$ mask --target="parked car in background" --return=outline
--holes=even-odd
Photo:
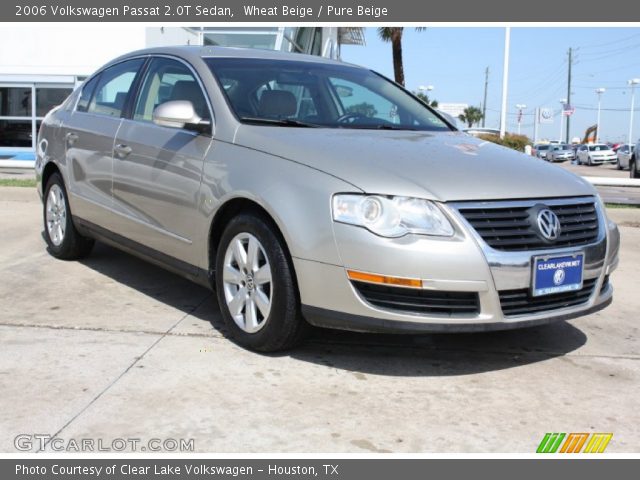
[[[629,168],[630,162],[633,154],[635,150],[635,145],[623,144],[618,147],[616,154],[617,156],[617,169],[621,170]]]
[[[616,154],[611,148],[611,147],[605,144],[588,144],[586,145],[582,145],[578,148],[577,155],[578,164],[586,164],[590,166],[599,165],[606,163],[617,163],[617,158]]]
[[[547,152],[546,156],[546,160],[552,162],[564,162],[568,160],[572,160],[576,157],[573,149],[570,145],[566,144],[558,144],[556,145],[551,145]]]
[[[549,150],[550,146],[550,144],[534,144],[532,154],[537,157],[541,159],[545,159],[546,161],[546,155]]]
[[[303,338],[308,324],[349,330],[399,333],[483,331],[527,327],[575,318],[601,310],[612,302],[613,290],[610,274],[618,264],[619,233],[593,186],[574,174],[519,153],[459,132],[435,111],[390,80],[365,68],[311,56],[250,49],[187,46],[148,49],[121,56],[92,75],[57,109],[44,118],[37,141],[36,173],[43,206],[43,236],[52,257],[69,260],[87,256],[98,239],[162,266],[215,291],[227,334],[247,348],[271,352],[291,347]],[[68,268],[58,266],[61,286]]]
[[[630,178],[640,178],[640,165],[638,165],[638,152],[640,152],[640,139],[635,145],[634,151],[630,159],[629,165],[630,173]]]

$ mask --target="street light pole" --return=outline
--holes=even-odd
[[[560,123],[559,143],[562,143],[563,126],[564,120],[564,106],[567,102],[567,98],[565,98],[558,100],[561,104],[560,119],[559,123]]]
[[[526,105],[524,104],[517,104],[516,107],[518,110],[518,117],[517,121],[518,125],[518,135],[522,134],[521,133],[521,128],[522,112],[526,107]]]
[[[510,27],[506,27],[505,30],[504,55],[503,64],[502,101],[501,106],[500,131],[500,138],[504,138],[506,131],[507,102],[508,88],[509,66],[510,35]]]
[[[602,94],[607,90],[604,88],[598,88],[594,91],[598,96],[598,106],[597,115],[596,134],[595,143],[600,143],[601,123],[601,98]]]
[[[628,142],[631,146],[633,143],[633,125],[635,102],[635,86],[640,83],[640,78],[635,78],[628,81],[628,84],[631,88],[631,101],[630,114],[629,131]]]

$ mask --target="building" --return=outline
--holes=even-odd
[[[216,45],[265,49],[312,54],[330,58],[340,58],[340,47],[345,44],[364,45],[364,36],[361,28],[341,27],[233,27],[227,28],[195,27],[156,27],[112,25],[41,25],[4,26],[0,31],[0,166],[33,166],[36,137],[40,122],[49,110],[59,104],[89,75],[106,62],[124,53],[147,47],[174,45]]]

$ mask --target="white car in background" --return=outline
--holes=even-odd
[[[618,148],[617,153],[616,151],[617,157],[617,169],[621,170],[629,168],[630,162],[631,159],[635,150],[635,145],[625,144]]]
[[[578,164],[586,164],[590,166],[594,165],[598,165],[606,163],[616,163],[618,159],[616,154],[611,147],[605,144],[589,144],[587,145],[581,145],[578,149],[577,154]]]

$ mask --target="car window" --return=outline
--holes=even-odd
[[[393,124],[399,124],[398,106],[379,94],[360,84],[353,83],[345,79],[330,77],[329,80],[338,98],[344,115],[353,115],[354,118],[361,117],[383,120]]]
[[[132,86],[137,73],[144,61],[143,59],[135,59],[123,62],[108,68],[101,73],[94,93],[87,109],[88,112],[98,114],[115,117],[121,116],[130,90]]]
[[[609,149],[611,148],[606,145],[590,145],[589,148],[590,151],[602,151],[611,150]]]
[[[218,81],[233,111],[242,122],[263,125],[298,125],[302,122],[328,128],[425,130],[432,131],[448,131],[452,128],[431,109],[394,83],[368,70],[347,65],[306,61],[241,58],[205,58],[206,62]]]
[[[176,60],[165,58],[154,58],[151,63],[144,78],[136,103],[134,114],[134,120],[151,122],[154,109],[161,104],[169,101],[182,100],[191,101],[198,116],[204,119],[210,119],[207,103],[202,89],[194,75],[186,65]]]
[[[86,112],[88,108],[90,101],[99,79],[100,75],[96,75],[82,86],[81,94],[77,104],[76,110],[80,112]]]

